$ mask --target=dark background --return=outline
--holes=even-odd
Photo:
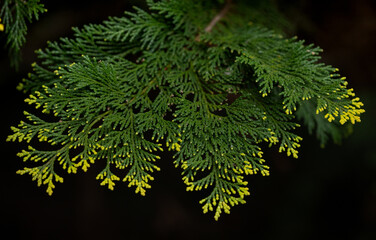
[[[366,113],[362,117],[362,123],[355,125],[354,132],[341,146],[330,144],[322,150],[314,137],[301,130],[304,140],[301,147],[299,159],[288,158],[273,149],[267,151],[265,157],[271,168],[271,176],[263,178],[259,175],[248,177],[251,193],[245,205],[234,207],[229,215],[223,214],[218,222],[214,222],[212,213],[204,215],[198,202],[203,196],[199,193],[186,192],[178,169],[166,158],[158,161],[162,171],[155,174],[155,180],[145,197],[138,196],[124,183],[118,183],[113,192],[102,186],[94,179],[99,169],[93,166],[86,174],[66,175],[64,184],[58,184],[52,198],[47,195],[44,187],[38,188],[29,176],[19,176],[14,173],[24,165],[16,155],[20,148],[20,144],[4,142],[12,125],[17,125],[25,108],[24,95],[15,89],[18,83],[31,69],[30,65],[36,58],[33,50],[44,47],[47,40],[55,40],[62,36],[69,36],[71,26],[81,26],[86,23],[99,23],[110,15],[120,15],[132,5],[142,6],[142,2],[114,0],[100,1],[44,1],[49,12],[42,15],[40,21],[30,25],[27,43],[23,51],[23,61],[18,72],[10,68],[5,49],[0,51],[0,75],[2,112],[1,117],[1,171],[0,234],[14,239],[24,237],[28,239],[142,239],[146,237],[158,239],[220,239],[241,237],[247,239],[316,239],[326,237],[330,239],[376,239],[376,134],[375,120],[376,110],[375,82],[376,78],[376,3],[371,0],[319,1],[287,0],[285,13],[294,25],[294,34],[310,43],[315,43],[324,49],[323,61],[339,68],[342,75],[346,76],[350,84],[365,104]]]

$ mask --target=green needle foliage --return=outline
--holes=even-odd
[[[26,41],[27,27],[27,22],[32,22],[33,18],[34,19],[38,20],[39,14],[47,11],[44,7],[44,5],[40,3],[40,0],[2,0],[0,4],[1,9],[0,12],[0,22],[3,22],[0,27],[0,30],[4,32],[7,36],[6,41],[7,46],[9,50],[9,53],[11,65],[15,66],[17,68],[19,63],[20,53],[22,47]]]
[[[245,176],[259,173],[265,176],[269,175],[269,168],[265,163],[261,146],[276,145],[280,151],[297,158],[301,139],[294,131],[299,125],[296,116],[307,125],[311,132],[315,131],[322,144],[326,143],[330,136],[338,140],[345,132],[339,128],[341,124],[360,122],[360,114],[364,112],[362,104],[335,68],[321,63],[319,54],[321,49],[293,38],[285,38],[275,30],[278,22],[272,20],[253,18],[247,16],[262,16],[267,1],[243,1],[164,0],[148,2],[148,11],[137,8],[121,17],[114,17],[98,25],[88,25],[80,29],[74,29],[74,38],[63,38],[56,42],[50,42],[46,49],[37,51],[41,63],[33,63],[33,71],[21,86],[32,93],[25,101],[41,110],[35,113],[25,112],[26,120],[11,129],[15,132],[8,137],[8,141],[25,141],[31,145],[17,155],[30,163],[18,174],[29,174],[40,185],[46,185],[48,194],[52,194],[56,182],[63,182],[59,168],[65,169],[69,173],[76,173],[81,168],[84,172],[93,164],[100,161],[105,162],[105,168],[96,176],[100,183],[112,190],[121,179],[143,196],[153,180],[152,172],[160,170],[156,163],[163,150],[174,151],[174,165],[182,170],[182,175],[188,191],[202,191],[207,195],[200,201],[204,212],[214,211],[216,221],[222,212],[229,213],[232,206],[244,203],[249,191]],[[120,177],[117,169],[124,169],[124,174]]]

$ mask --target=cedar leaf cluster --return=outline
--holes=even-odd
[[[360,114],[364,112],[362,104],[337,69],[320,62],[320,48],[295,38],[286,38],[275,28],[276,22],[263,19],[258,22],[250,13],[263,13],[266,1],[247,1],[185,0],[168,0],[154,1],[148,0],[148,10],[137,8],[121,17],[112,17],[100,24],[87,25],[80,29],[74,28],[74,37],[48,43],[47,49],[37,51],[40,61],[33,64],[33,71],[20,87],[31,93],[25,101],[36,108],[37,112],[25,111],[25,119],[16,127],[12,127],[13,134],[8,137],[8,141],[28,142],[29,146],[18,154],[28,165],[18,174],[28,174],[40,185],[46,185],[48,194],[52,194],[57,182],[63,182],[63,178],[57,169],[63,169],[70,173],[86,171],[96,162],[105,162],[105,168],[96,175],[100,183],[112,190],[121,181],[125,182],[143,196],[151,185],[154,172],[159,170],[158,161],[163,161],[161,151],[172,151],[174,155],[173,164],[182,171],[182,179],[188,191],[202,191],[205,196],[200,202],[204,212],[213,211],[216,221],[222,213],[229,213],[232,206],[245,203],[245,197],[250,194],[246,176],[254,174],[269,175],[269,169],[264,159],[262,146],[277,146],[278,150],[296,158],[302,138],[296,134],[295,129],[300,127],[297,117],[325,144],[331,136],[341,137],[339,125],[360,122]]]
[[[26,41],[27,28],[27,24],[32,22],[34,19],[38,20],[40,14],[47,11],[44,7],[44,5],[40,3],[40,0],[3,0],[0,6],[1,7],[0,14],[0,31],[4,31],[6,35],[6,45],[9,50],[10,64],[17,68],[20,60],[20,52],[22,47]]]

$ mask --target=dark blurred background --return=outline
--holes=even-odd
[[[44,1],[49,11],[41,16],[40,21],[30,25],[27,43],[23,51],[23,61],[18,72],[10,67],[5,49],[0,50],[0,75],[2,112],[1,117],[1,177],[0,234],[11,238],[44,239],[138,239],[146,237],[157,239],[222,239],[239,237],[246,239],[316,239],[325,237],[332,239],[357,239],[361,240],[376,239],[376,129],[376,87],[376,4],[374,0],[286,0],[285,13],[294,26],[294,34],[310,43],[315,43],[325,50],[322,55],[324,63],[337,66],[365,104],[366,111],[360,124],[355,125],[353,134],[340,145],[329,144],[325,149],[320,148],[318,141],[303,129],[301,133],[304,139],[299,159],[288,158],[273,149],[267,151],[265,157],[271,168],[271,176],[263,178],[259,175],[248,177],[251,193],[245,205],[234,207],[230,215],[223,214],[218,222],[214,222],[212,213],[204,215],[198,202],[203,196],[199,193],[186,192],[179,171],[168,158],[159,160],[162,171],[155,174],[155,180],[145,198],[138,196],[124,183],[119,183],[113,192],[102,186],[94,179],[99,169],[92,167],[87,173],[65,176],[65,184],[58,184],[52,198],[47,195],[44,187],[38,188],[29,176],[18,176],[15,172],[24,165],[16,155],[20,148],[19,144],[4,142],[11,125],[17,125],[25,108],[24,95],[16,90],[16,86],[31,69],[30,64],[36,60],[34,49],[44,48],[47,40],[52,41],[71,34],[71,27],[91,23],[98,23],[110,16],[120,15],[132,5],[143,6],[143,1],[108,0],[82,1]]]

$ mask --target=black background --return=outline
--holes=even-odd
[[[37,59],[33,50],[44,47],[47,40],[53,41],[62,36],[69,36],[71,27],[91,23],[98,23],[110,16],[119,15],[132,5],[143,6],[143,2],[114,0],[100,1],[67,1],[45,1],[48,12],[42,15],[39,21],[30,26],[26,45],[23,51],[23,61],[18,72],[9,66],[6,50],[1,50],[0,64],[1,104],[1,175],[0,234],[14,239],[20,237],[31,239],[140,239],[147,237],[158,239],[220,239],[240,237],[246,239],[314,239],[326,237],[333,239],[376,239],[376,172],[375,129],[376,101],[375,91],[376,71],[376,3],[371,0],[320,1],[286,0],[285,13],[294,25],[294,35],[316,44],[324,49],[323,61],[339,68],[365,104],[366,113],[362,117],[362,123],[355,125],[353,134],[339,146],[330,144],[323,150],[313,136],[309,136],[303,128],[300,132],[304,138],[298,159],[287,158],[273,148],[265,152],[265,157],[271,168],[271,176],[263,178],[259,175],[248,177],[251,193],[245,205],[234,207],[230,215],[223,214],[218,222],[214,221],[212,213],[204,215],[198,202],[204,196],[199,193],[186,192],[178,169],[175,169],[169,157],[162,158],[158,163],[162,170],[155,174],[155,180],[144,198],[138,195],[124,183],[118,183],[113,192],[101,187],[95,177],[101,166],[89,168],[89,173],[65,176],[65,184],[59,184],[51,198],[27,176],[18,176],[15,172],[24,165],[16,155],[21,144],[4,142],[10,132],[10,125],[17,125],[26,106],[23,101],[25,96],[15,89],[18,83],[31,69],[30,64]]]

